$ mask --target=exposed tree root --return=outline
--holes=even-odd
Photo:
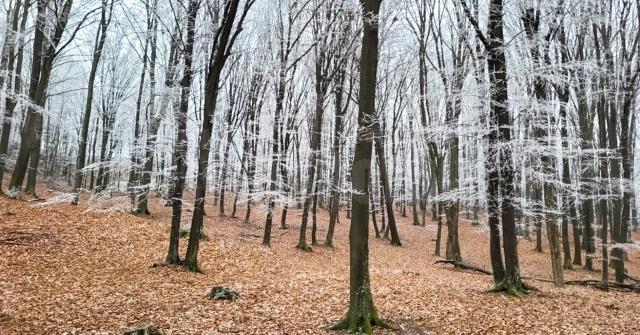
[[[516,283],[512,281],[506,280],[496,284],[493,288],[490,289],[486,292],[492,293],[496,293],[503,292],[509,295],[519,297],[527,294],[531,291],[540,291],[534,287],[523,282]],[[486,270],[472,265],[466,264],[462,262],[450,260],[446,260],[442,259],[435,262],[434,264],[451,264],[459,268],[469,270],[475,271],[487,275],[494,275],[491,271]],[[532,278],[522,278],[527,279],[538,280],[548,282],[554,282],[549,280],[544,279]]]
[[[193,264],[193,262],[189,262],[188,260],[184,260],[182,263],[182,266],[186,269],[191,272],[199,273],[203,273],[200,269],[197,263]]]
[[[311,252],[313,251],[312,248],[307,245],[303,243],[299,243],[296,247],[296,248],[305,252]]]
[[[529,285],[522,282],[518,283],[515,283],[511,281],[504,280],[504,281],[498,283],[491,289],[486,292],[491,293],[499,293],[503,292],[511,296],[517,297],[521,297],[528,294],[530,290],[531,291],[539,291],[534,287]]]
[[[488,275],[492,275],[492,272],[472,265],[457,261],[441,259],[442,260],[438,260],[433,264],[450,264],[455,266],[455,267],[467,270],[470,270],[482,273]]]
[[[131,211],[131,215],[137,216],[140,217],[147,217],[151,215],[151,214],[148,210],[144,210],[136,209],[138,210]]]
[[[565,282],[565,284],[570,285],[576,285],[594,287],[603,290],[607,291],[612,288],[621,290],[625,291],[629,291],[633,292],[640,293],[640,284],[627,284],[612,282],[610,282],[605,285],[599,280],[573,280]]]
[[[330,327],[331,330],[345,330],[350,333],[361,334],[372,334],[372,329],[374,326],[395,330],[389,323],[378,317],[377,313],[374,309],[372,312],[359,315],[360,313],[348,312],[344,318],[336,324]]]
[[[625,279],[626,279],[636,282],[636,283],[640,283],[640,279],[634,277],[628,274],[626,270],[625,271]]]

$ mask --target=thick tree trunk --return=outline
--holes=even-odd
[[[47,4],[43,1],[38,1],[38,13],[33,44],[33,52],[30,83],[29,88],[29,98],[32,102],[28,109],[22,132],[20,147],[9,185],[10,189],[20,189],[29,169],[31,176],[27,186],[27,192],[35,196],[35,183],[39,158],[43,116],[39,109],[43,109],[46,101],[46,95],[57,48],[66,27],[69,14],[73,1],[65,2],[61,17],[57,20],[53,35],[47,40],[48,48],[44,49],[47,9]]]
[[[342,321],[332,328],[339,329],[345,329],[351,332],[359,332],[371,334],[371,327],[377,325],[384,326],[384,322],[380,319],[374,306],[370,287],[368,254],[369,214],[369,184],[371,175],[372,139],[371,127],[372,119],[375,114],[375,98],[378,55],[378,17],[381,0],[360,0],[364,8],[363,30],[364,34],[361,52],[360,67],[360,88],[358,122],[358,129],[351,175],[353,188],[356,192],[352,194],[353,211],[349,236],[350,240],[350,300],[348,312]]]
[[[462,261],[458,233],[459,202],[452,199],[446,203],[447,225],[446,259],[461,262]],[[458,148],[459,142],[458,136],[454,134],[449,140],[449,187],[450,191],[454,191],[458,189],[458,164],[459,152]]]

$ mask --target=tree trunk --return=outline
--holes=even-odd
[[[375,107],[376,83],[378,56],[378,16],[381,0],[360,0],[364,8],[363,31],[363,38],[360,62],[360,88],[358,122],[358,129],[351,175],[353,188],[356,192],[352,194],[353,209],[350,232],[350,300],[348,312],[342,321],[332,328],[337,329],[345,329],[351,332],[359,332],[371,334],[373,325],[386,325],[379,317],[374,306],[370,287],[368,254],[369,214],[369,186],[371,166],[372,144],[371,121],[375,114]]]
[[[321,61],[317,59],[316,64],[316,81],[315,90],[316,96],[315,111],[311,136],[309,161],[308,166],[306,191],[303,206],[302,218],[298,243],[297,248],[304,251],[311,251],[306,242],[306,233],[309,211],[311,203],[315,194],[314,189],[316,189],[316,170],[318,166],[321,147],[321,137],[324,109],[324,104],[328,83],[321,72],[322,70],[321,65],[317,64]]]
[[[174,148],[172,158],[172,166],[176,166],[172,171],[172,184],[169,198],[172,208],[172,216],[168,250],[166,260],[167,264],[180,264],[179,251],[180,228],[182,213],[182,201],[186,175],[187,171],[187,164],[186,160],[187,156],[188,141],[187,134],[187,124],[190,92],[192,81],[192,71],[195,31],[195,24],[199,7],[199,0],[189,0],[188,14],[186,26],[186,38],[183,51],[184,61],[184,66],[182,79],[180,83],[180,100],[179,109],[175,116],[177,124],[177,136],[174,144]]]
[[[466,14],[474,26],[478,37],[487,49],[487,58],[491,98],[489,118],[490,124],[490,130],[487,135],[487,151],[485,165],[487,171],[488,205],[488,212],[490,228],[490,249],[494,279],[496,285],[495,290],[516,294],[528,288],[522,283],[520,274],[515,223],[515,210],[513,201],[515,172],[510,148],[511,136],[511,119],[508,107],[508,88],[506,59],[504,51],[503,12],[503,0],[491,0],[489,6],[488,31],[488,39],[484,36],[464,1],[462,3]],[[499,251],[499,240],[498,215],[501,215],[503,230],[504,269]],[[499,196],[503,197],[499,211]]]
[[[164,98],[165,106],[160,107],[160,111],[156,111],[155,105],[156,95],[156,73],[157,51],[157,19],[154,17],[151,30],[150,42],[151,48],[151,54],[149,62],[149,80],[150,92],[149,103],[146,110],[148,123],[147,130],[146,143],[144,149],[144,154],[143,169],[140,177],[141,187],[138,199],[134,211],[135,214],[142,215],[151,215],[148,206],[148,201],[151,184],[155,156],[156,146],[156,140],[165,109],[167,100]],[[173,82],[173,65],[170,59],[170,64],[166,72],[167,82]],[[153,8],[154,14],[157,10],[156,3]]]
[[[418,217],[418,204],[417,189],[416,185],[417,181],[422,179],[421,176],[418,178],[416,177],[415,164],[415,152],[413,143],[409,143],[410,147],[410,162],[411,166],[412,202],[412,216],[413,222],[412,220],[413,225],[420,226],[420,221]],[[410,119],[410,126],[412,137],[414,137],[413,128],[413,123]],[[422,183],[420,183],[420,188],[422,187]]]
[[[331,189],[331,199],[330,220],[324,245],[327,247],[333,247],[333,236],[336,222],[339,214],[340,198],[341,158],[341,147],[343,127],[342,119],[346,110],[343,106],[343,96],[344,90],[345,72],[344,67],[339,69],[335,82],[336,86],[334,90],[335,102],[334,137],[333,138],[333,165]]]
[[[211,51],[206,80],[203,120],[199,144],[199,157],[194,210],[185,260],[186,267],[192,271],[199,271],[197,258],[203,221],[207,170],[209,163],[210,142],[212,131],[221,74],[237,36],[241,30],[242,23],[252,2],[246,4],[241,17],[236,27],[236,31],[232,32],[240,0],[231,0],[225,4],[224,18],[218,32],[218,38]]]
[[[15,108],[17,104],[17,96],[22,90],[22,80],[21,76],[23,64],[24,56],[23,38],[21,33],[25,31],[26,24],[28,16],[28,12],[31,5],[31,1],[25,1],[23,5],[23,11],[19,31],[17,26],[20,4],[20,0],[15,5],[12,22],[12,32],[5,41],[5,45],[7,45],[7,57],[6,73],[9,78],[7,85],[7,89],[11,88],[14,92],[5,98],[5,107],[0,140],[0,194],[2,194],[2,186],[4,174],[6,167],[6,158],[8,151],[10,135]],[[13,49],[18,44],[18,51],[14,54]],[[14,63],[12,60],[13,55],[16,59],[14,72]]]
[[[74,181],[74,192],[72,204],[77,204],[79,197],[78,191],[82,186],[83,176],[83,172],[81,171],[84,167],[86,162],[86,151],[93,99],[96,74],[101,57],[106,37],[107,29],[111,20],[111,11],[113,7],[113,0],[107,15],[107,0],[102,0],[102,8],[101,12],[100,25],[95,38],[95,43],[93,51],[93,57],[89,74],[89,79],[87,89],[87,95],[84,112],[82,119],[82,126],[80,136],[79,146],[76,164],[76,169]]]
[[[395,246],[401,246],[400,238],[397,230],[393,205],[393,199],[389,185],[388,175],[386,167],[386,163],[384,151],[384,137],[380,128],[379,120],[376,120],[373,124],[373,130],[375,138],[375,148],[378,164],[379,173],[384,191],[386,212],[388,220],[387,224],[387,228],[391,234],[391,244]]]
[[[269,192],[273,194],[276,190],[278,167],[280,159],[279,155],[280,143],[280,136],[279,131],[281,127],[284,104],[286,77],[286,61],[283,57],[281,61],[276,93],[276,106],[274,114],[274,120],[272,142],[272,149],[270,175]],[[266,219],[262,244],[265,246],[270,246],[272,225],[275,212],[275,196],[272,194],[268,203],[268,210]]]

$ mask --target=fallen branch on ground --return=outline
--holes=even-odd
[[[451,260],[447,260],[441,259],[442,260],[438,260],[433,264],[451,264],[458,268],[475,271],[478,272],[488,275],[492,275],[492,272],[479,267],[461,262]]]
[[[640,283],[640,279],[633,277],[627,273],[626,272],[625,270],[625,278],[633,281],[637,283]]]
[[[601,280],[573,280],[571,281],[566,281],[565,284],[568,285],[573,285],[588,286],[598,288],[603,290],[607,290],[611,288],[619,289],[624,290],[628,290],[634,292],[640,293],[640,285],[636,284],[625,284],[621,283],[611,282],[606,286],[602,284]]]

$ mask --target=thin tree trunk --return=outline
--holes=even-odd
[[[401,246],[400,238],[397,230],[393,205],[393,200],[389,183],[384,152],[384,137],[380,128],[379,120],[376,120],[373,124],[373,130],[375,138],[375,149],[378,162],[378,168],[384,191],[385,199],[385,205],[388,219],[387,228],[391,234],[391,244],[395,246]]]
[[[241,18],[237,24],[235,32],[232,32],[240,0],[231,0],[225,4],[223,24],[219,29],[217,41],[211,51],[205,89],[205,99],[203,120],[199,144],[198,169],[194,210],[185,260],[186,267],[192,271],[199,271],[197,258],[201,232],[203,224],[204,204],[206,190],[207,172],[209,163],[210,141],[212,133],[216,102],[219,90],[219,84],[222,72],[237,36],[241,32],[241,27],[248,10],[254,2],[246,2]]]
[[[96,34],[92,60],[87,90],[87,94],[82,122],[78,153],[76,163],[76,169],[74,181],[74,192],[72,204],[77,204],[79,197],[78,192],[82,185],[83,178],[83,174],[82,170],[86,163],[86,151],[93,99],[96,74],[101,57],[103,48],[105,43],[107,30],[111,20],[111,16],[113,5],[113,0],[107,14],[107,10],[108,0],[102,0],[100,24],[99,28]]]
[[[177,132],[172,158],[172,166],[176,166],[172,173],[171,192],[169,198],[172,208],[172,216],[168,250],[166,260],[167,264],[180,264],[179,251],[180,228],[182,213],[182,201],[186,175],[187,171],[187,149],[188,145],[187,130],[187,123],[190,93],[192,81],[192,71],[195,31],[195,26],[200,0],[190,0],[189,4],[186,28],[186,38],[183,51],[184,65],[182,79],[180,83],[180,100],[179,109],[176,114]]]

